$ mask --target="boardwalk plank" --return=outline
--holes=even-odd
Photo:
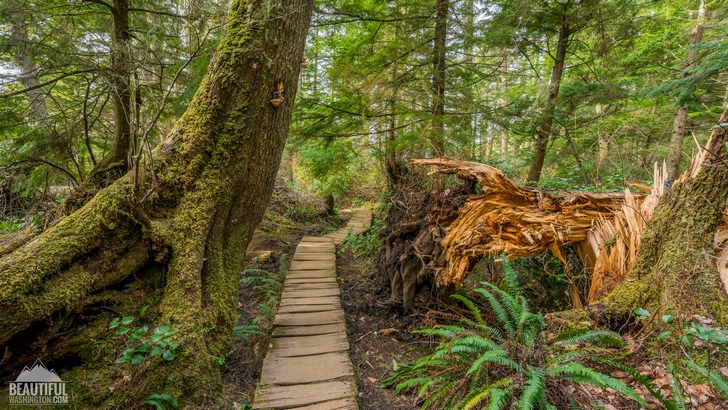
[[[291,385],[327,381],[349,376],[353,376],[353,370],[347,352],[335,352],[318,355],[297,357],[280,357],[273,355],[268,355],[264,360],[263,368],[261,376],[261,384]]]
[[[270,354],[280,357],[291,357],[317,355],[325,353],[329,353],[347,351],[349,347],[347,338],[345,334],[329,334],[325,335],[301,336],[275,338],[272,339],[271,343],[273,347]]]
[[[345,333],[346,329],[345,325],[340,323],[341,324],[333,324],[314,326],[279,327],[274,328],[273,333],[273,337],[307,336],[340,333]]]
[[[339,310],[337,311],[311,312],[291,313],[283,313],[276,315],[274,322],[274,326],[304,326],[323,325],[339,323],[345,323],[345,319],[343,310]]]
[[[300,407],[353,396],[353,391],[352,381],[334,381],[314,384],[307,384],[291,386],[262,386],[256,393],[256,399],[252,409],[267,409],[271,408],[282,409],[292,409],[296,407]]]

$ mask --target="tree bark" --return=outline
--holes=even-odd
[[[432,143],[433,151],[433,156],[437,157],[445,155],[444,118],[445,109],[444,104],[445,100],[446,58],[447,19],[449,7],[449,0],[437,0],[436,5],[435,35],[433,48],[432,107],[433,118],[432,123],[433,139]]]
[[[641,240],[641,245],[633,267],[626,281],[602,301],[610,315],[627,316],[637,307],[645,308],[655,315],[669,313],[686,316],[699,315],[712,317],[717,325],[724,327],[728,324],[728,298],[719,277],[714,257],[714,235],[722,219],[728,193],[728,128],[724,125],[715,128],[702,155],[702,163],[686,178],[679,180],[668,190],[660,201]],[[728,122],[728,107],[723,114],[720,123]]]
[[[16,49],[15,59],[17,64],[20,69],[19,80],[26,90],[26,96],[28,103],[34,114],[37,121],[45,126],[47,121],[48,111],[45,99],[45,93],[40,86],[41,82],[38,78],[38,71],[35,63],[30,56],[30,39],[24,22],[18,20],[20,16],[16,14],[11,25],[11,33],[10,37],[12,44]]]
[[[500,89],[499,106],[503,109],[508,106],[507,92],[508,88],[507,87],[508,63],[507,51],[504,48],[502,61],[500,69],[501,73],[500,84]],[[508,145],[509,139],[508,130],[504,125],[500,125],[500,158],[503,162],[508,160]]]
[[[564,70],[569,39],[572,32],[569,24],[566,20],[566,16],[564,15],[562,24],[559,29],[559,34],[552,72],[549,85],[549,91],[542,116],[542,121],[537,132],[536,139],[536,147],[533,156],[527,179],[529,181],[535,182],[539,181],[543,167],[548,146],[551,136],[556,104]]]
[[[597,158],[597,169],[601,168],[601,164],[605,161],[608,155],[609,151],[609,141],[606,135],[601,126],[600,125],[597,129],[598,155]],[[604,105],[597,103],[595,107],[595,110],[597,118],[600,119],[604,113]]]
[[[685,102],[681,102],[678,107],[675,114],[668,155],[666,162],[667,168],[667,176],[669,181],[673,181],[679,176],[679,167],[682,155],[683,142],[686,132],[687,127],[688,107]],[[705,0],[700,0],[700,4],[696,26],[691,31],[688,44],[688,49],[682,65],[684,78],[690,75],[689,70],[697,66],[699,56],[696,47],[701,44],[704,30],[704,22],[706,9]]]
[[[397,96],[400,83],[398,79],[399,74],[398,69],[398,61],[394,60],[391,64],[391,87],[389,99],[387,101],[387,107],[389,111],[389,116],[386,121],[387,126],[386,139],[384,145],[384,166],[389,182],[392,187],[396,187],[400,181],[402,174],[402,166],[399,160],[396,145],[396,124],[397,120],[396,109]],[[399,23],[395,23],[394,30],[394,38],[398,37],[399,27]]]
[[[0,341],[4,344],[31,326],[40,326],[56,313],[80,308],[90,296],[128,278],[153,258],[167,264],[158,323],[171,326],[180,345],[176,360],[167,364],[155,362],[143,372],[151,380],[129,382],[141,393],[177,392],[197,405],[221,386],[220,370],[214,356],[224,357],[235,322],[239,271],[248,241],[262,216],[270,196],[288,132],[312,6],[312,0],[236,0],[231,7],[225,35],[192,102],[163,143],[154,150],[154,156],[140,165],[146,193],[142,199],[134,195],[134,177],[130,172],[96,194],[89,202],[23,247],[0,259]],[[276,109],[269,101],[281,81],[285,87],[285,101]]]

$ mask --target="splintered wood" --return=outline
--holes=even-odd
[[[432,173],[456,174],[460,179],[477,182],[482,188],[482,194],[470,196],[459,211],[457,219],[445,229],[446,235],[441,241],[448,265],[436,273],[435,281],[439,285],[462,284],[474,263],[484,257],[494,257],[505,253],[509,259],[549,251],[565,263],[562,247],[574,244],[583,265],[593,277],[588,300],[592,303],[608,293],[623,281],[634,262],[640,243],[640,237],[664,191],[664,173],[655,168],[654,188],[642,187],[650,190],[649,195],[626,191],[614,193],[591,193],[530,190],[519,186],[504,175],[500,170],[484,164],[442,158],[413,160],[414,164],[438,166]],[[724,246],[728,241],[728,231],[724,224],[716,236],[716,246],[722,246],[722,271],[728,291],[728,253]],[[686,174],[693,173],[695,165]]]

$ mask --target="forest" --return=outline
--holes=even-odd
[[[1,0],[0,5],[0,408],[36,408],[38,394],[17,386],[63,383],[63,409],[251,409],[274,408],[361,409],[728,409],[728,0]],[[277,345],[317,352],[334,339],[347,361],[345,374],[301,382],[309,401],[267,402],[271,391],[268,369]],[[324,301],[341,310],[340,333],[317,333],[307,339],[281,337],[281,323]],[[318,302],[288,302],[286,291],[321,290]],[[351,385],[341,400],[325,396],[324,384]],[[322,261],[331,262],[333,278],[309,277]],[[54,378],[21,383],[39,367]]]

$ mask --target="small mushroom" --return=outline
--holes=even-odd
[[[302,70],[309,66],[310,63],[309,62],[305,56],[302,59],[300,66]]]
[[[270,102],[275,107],[279,107],[284,100],[283,91],[284,93],[284,84],[281,80],[281,82],[279,82],[277,86],[277,90],[273,91],[273,97]]]

